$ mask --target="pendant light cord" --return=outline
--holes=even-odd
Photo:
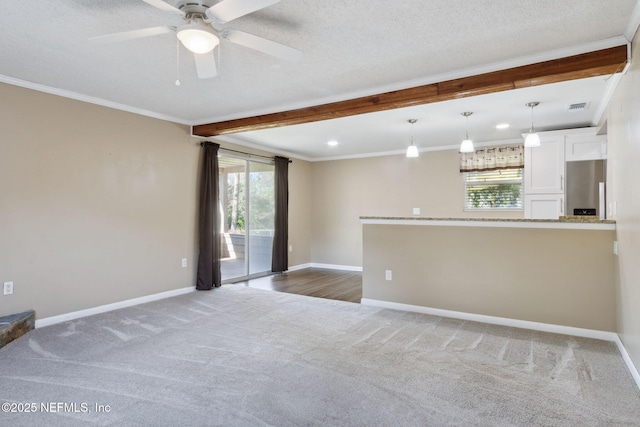
[[[535,133],[534,126],[533,111],[534,107],[538,106],[539,104],[539,102],[531,102],[524,105],[531,108],[531,125],[529,133]]]
[[[534,107],[533,105],[529,108],[531,108],[531,120],[530,133],[532,133],[534,132],[533,121],[533,111]]]
[[[414,125],[415,121],[412,121],[411,124],[411,145],[414,145]]]
[[[469,114],[465,114],[466,121],[466,125],[465,138],[467,140],[469,139],[468,132],[468,122]]]
[[[414,145],[414,123],[418,120],[414,119],[409,119],[408,121],[411,125],[411,145]]]

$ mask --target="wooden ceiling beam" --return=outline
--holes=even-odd
[[[627,45],[616,47],[538,63],[457,79],[321,105],[250,117],[193,126],[193,135],[206,137],[306,123],[386,110],[413,106],[522,88],[621,72],[627,62]]]

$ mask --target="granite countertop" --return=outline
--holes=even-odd
[[[541,223],[560,223],[599,224],[615,224],[615,220],[599,220],[598,217],[590,216],[563,216],[556,220],[550,219],[533,219],[511,218],[484,218],[478,217],[468,218],[440,218],[413,216],[401,217],[372,216],[361,216],[360,220],[409,220],[432,221],[461,221],[494,222],[502,222]]]

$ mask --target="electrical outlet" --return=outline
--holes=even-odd
[[[413,215],[420,215],[421,213],[421,209],[419,208],[413,208]]]
[[[182,268],[186,268],[187,266],[187,258],[183,258],[181,261]]]
[[[13,294],[14,285],[12,281],[10,282],[4,282],[3,290],[3,294],[5,295],[9,295]]]
[[[386,270],[385,273],[385,278],[387,281],[391,281],[392,279],[392,270]]]

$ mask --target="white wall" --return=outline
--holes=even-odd
[[[636,367],[640,369],[640,186],[640,47],[640,37],[637,33],[633,43],[632,66],[622,78],[607,109],[608,147],[608,173],[607,202],[617,204],[617,213],[611,218],[617,221],[617,239],[619,243],[617,295],[618,332]]]

